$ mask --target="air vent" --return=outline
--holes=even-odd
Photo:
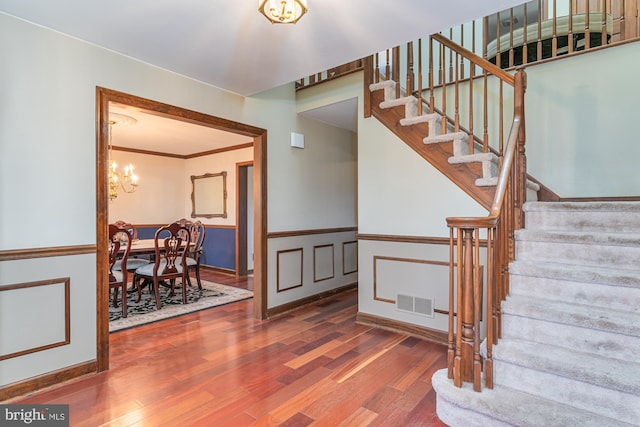
[[[411,296],[409,295],[397,294],[396,305],[397,310],[402,311],[408,312],[425,316],[434,318],[434,308],[433,299],[429,299]]]

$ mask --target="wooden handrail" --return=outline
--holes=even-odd
[[[514,76],[497,66],[467,49],[451,41],[440,34],[433,34],[431,37],[435,40],[464,57],[472,63],[477,65],[491,74],[499,78],[503,81],[512,86],[516,85],[515,84]]]

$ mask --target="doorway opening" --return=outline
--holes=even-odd
[[[97,264],[97,357],[98,372],[109,368],[108,302],[109,298],[108,278],[107,241],[108,211],[109,207],[107,173],[108,167],[109,106],[113,103],[142,110],[148,114],[194,124],[250,137],[253,142],[253,185],[254,195],[252,199],[253,211],[253,248],[254,317],[261,319],[266,318],[266,190],[266,130],[241,123],[178,107],[97,86],[96,95],[97,148],[96,153],[96,188],[97,210],[96,220]]]

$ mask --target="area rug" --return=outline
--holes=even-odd
[[[196,286],[187,287],[187,304],[182,304],[182,289],[180,285],[176,286],[175,295],[171,298],[169,289],[161,288],[161,301],[162,305],[160,310],[156,310],[155,297],[147,289],[143,289],[141,302],[137,303],[137,292],[129,294],[127,301],[128,314],[127,318],[122,318],[122,307],[114,308],[111,299],[109,303],[109,331],[113,332],[186,314],[225,304],[252,298],[254,293],[248,290],[202,280],[202,291]]]

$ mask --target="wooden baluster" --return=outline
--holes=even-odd
[[[569,20],[568,37],[567,41],[568,49],[568,54],[572,53],[574,49],[573,48],[574,41],[573,40],[574,36],[573,31],[573,24],[574,8],[573,10],[574,5],[573,1],[569,1]]]
[[[391,72],[390,63],[391,58],[389,49],[385,50],[386,56],[385,77],[385,80],[389,81],[391,77],[390,72]]]
[[[528,26],[527,17],[527,2],[523,6],[524,15],[523,20],[523,41],[521,63],[526,65],[528,62],[528,40],[527,35],[528,31],[527,30]]]
[[[496,14],[496,52],[495,63],[498,67],[503,68],[502,66],[501,59],[501,44],[500,35],[501,37],[500,29],[501,25],[500,24],[500,12],[499,12],[497,13]]]
[[[494,271],[495,267],[494,252],[494,248],[495,228],[493,227],[488,229],[487,238],[487,283],[486,312],[487,324],[486,328],[487,334],[486,340],[487,346],[487,352],[485,362],[485,384],[487,388],[493,388],[493,371],[492,348],[495,343],[495,309],[494,295],[495,281]]]
[[[552,38],[552,48],[551,57],[553,58],[557,56],[557,9],[556,4],[557,6],[557,0],[553,0],[553,19],[552,23],[553,23],[552,29],[553,27]]]
[[[396,99],[400,98],[400,48],[397,46],[392,49],[392,80],[396,83],[395,88],[395,95]]]
[[[418,93],[418,104],[417,115],[420,116],[423,114],[423,107],[422,94],[423,90],[422,63],[422,37],[418,41],[418,85],[417,89]]]
[[[463,252],[463,230],[458,227],[457,240],[457,281],[456,285],[457,291],[457,310],[454,358],[454,379],[454,385],[458,387],[462,386],[463,379],[462,372],[462,334],[463,336],[462,330],[463,326],[462,315],[464,311],[463,302],[463,267],[464,263]]]
[[[459,115],[459,75],[458,58],[459,56],[457,52],[455,55],[455,63],[456,65],[455,74],[454,109],[454,129],[456,133],[460,130]]]
[[[430,94],[429,97],[429,113],[432,114],[434,113],[434,74],[433,63],[434,65],[433,56],[433,51],[434,47],[433,38],[429,36],[429,90]]]
[[[499,98],[500,102],[499,109],[499,139],[498,137],[499,145],[499,149],[501,155],[504,151],[504,104],[503,99],[504,101],[504,96],[503,92],[504,84],[502,80],[500,80],[499,85]]]
[[[514,41],[513,37],[514,31],[513,25],[514,21],[514,8],[510,8],[510,24],[509,28],[510,34],[510,44],[508,60],[509,64],[509,68],[514,66]],[[526,26],[525,29],[526,31]]]
[[[460,78],[463,79],[465,78],[464,65],[464,57],[460,56],[460,67],[459,71],[460,75]],[[464,47],[464,25],[463,23],[460,27],[460,45]]]
[[[474,332],[473,345],[473,385],[474,391],[481,392],[482,358],[480,351],[480,344],[481,340],[480,333],[480,325],[483,299],[482,272],[480,265],[480,231],[477,227],[474,233],[475,237],[473,242],[474,246],[472,267],[473,273],[473,288],[472,292],[473,304],[473,328]]]
[[[483,35],[482,52],[482,56],[483,58],[488,60],[489,58],[487,57],[488,53],[487,50],[487,46],[489,42],[488,38],[489,26],[489,18],[484,16],[483,21]],[[474,33],[475,35],[475,30]]]
[[[603,0],[602,3],[602,16],[601,45],[603,46],[607,44],[607,33],[608,35],[607,28],[607,4],[605,0]]]
[[[371,117],[371,91],[369,90],[370,84],[374,82],[379,74],[378,69],[374,67],[374,55],[365,57],[362,65],[364,73],[364,81],[363,104],[363,114],[364,118]],[[375,62],[377,66],[378,57],[375,53]]]
[[[406,95],[409,96],[413,93],[414,89],[414,82],[415,78],[414,73],[413,48],[413,43],[411,40],[407,45],[407,59],[406,82]]]
[[[536,60],[538,61],[542,59],[542,30],[541,26],[542,22],[542,0],[538,0],[538,20],[537,25],[538,29],[537,34],[537,45]]]
[[[590,34],[591,30],[590,29],[590,1],[588,0],[586,2],[586,9],[585,24],[584,45],[584,50],[586,50],[590,48],[590,38],[591,40]]]
[[[488,73],[485,69],[484,74],[483,110],[483,152],[488,152],[489,141],[488,134]]]
[[[620,21],[620,39],[622,40],[626,40],[626,1],[624,0],[619,0],[621,3],[621,9],[622,9]],[[637,13],[637,8],[636,10],[636,15]]]
[[[526,120],[524,99],[527,85],[527,79],[525,70],[519,70],[515,75],[514,98],[514,110],[519,114],[521,122],[518,140],[518,145],[516,161],[516,175],[518,179],[515,181],[518,185],[517,191],[518,197],[518,202],[516,209],[517,214],[515,228],[520,229],[524,227],[524,213],[522,207],[526,200],[526,154],[525,150],[526,136]]]
[[[449,301],[448,324],[448,347],[447,356],[448,376],[449,380],[454,378],[454,363],[455,353],[454,328],[455,306],[454,296],[455,274],[454,266],[455,267],[460,263],[456,263],[454,247],[460,248],[460,239],[459,234],[456,242],[457,246],[454,246],[454,227],[450,227],[450,236],[449,255],[450,259],[449,268]],[[461,259],[459,254],[457,259]]]
[[[454,80],[454,69],[453,52],[450,48],[449,50],[449,77],[448,81],[451,82]],[[451,27],[450,32],[449,40],[453,40],[453,30]]]
[[[447,85],[443,77],[443,81],[441,81],[441,85],[442,101],[441,107],[442,111],[441,130],[441,134],[447,133],[446,129],[447,125],[447,110],[446,108],[447,104],[446,95],[447,89]],[[443,64],[446,58],[445,51],[445,47],[440,43],[441,61]]]
[[[473,103],[474,95],[474,88],[475,68],[474,64],[470,63],[469,88],[469,123],[468,127],[469,133],[469,152],[470,154],[474,153],[474,145],[475,141],[474,134],[474,101]]]

